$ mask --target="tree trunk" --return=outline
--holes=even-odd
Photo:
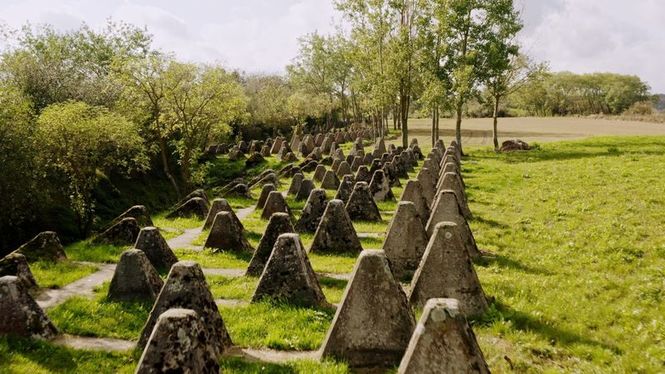
[[[167,147],[165,139],[160,137],[159,140],[159,144],[162,164],[163,170],[165,174],[171,183],[177,195],[178,200],[182,197],[177,183],[175,179],[171,173],[168,163]]]
[[[460,153],[463,155],[463,151],[461,133],[462,118],[463,110],[463,100],[460,98],[458,101],[456,109],[456,120],[455,137],[457,142],[460,149]]]
[[[408,141],[409,143],[408,134],[408,123],[409,101],[409,96],[403,92],[400,96],[400,112],[402,124],[402,144],[405,149],[409,146]]]
[[[498,120],[499,102],[500,98],[497,96],[495,96],[494,101],[493,122],[493,140],[495,151],[499,151],[498,133],[497,128]]]

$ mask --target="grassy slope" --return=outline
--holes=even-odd
[[[665,306],[663,302],[665,266],[665,236],[662,229],[665,219],[665,184],[662,179],[665,162],[665,138],[598,138],[585,141],[548,144],[541,150],[524,153],[498,155],[489,151],[473,150],[464,167],[465,181],[475,218],[471,224],[480,247],[496,253],[497,257],[476,268],[486,292],[497,300],[492,312],[475,330],[494,373],[510,370],[506,355],[517,372],[606,372],[662,372],[665,359]]]

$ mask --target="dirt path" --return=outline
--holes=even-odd
[[[44,309],[56,306],[62,303],[68,299],[75,296],[84,296],[91,297],[95,294],[93,291],[95,287],[100,285],[112,279],[116,264],[94,264],[100,268],[98,271],[92,274],[67,285],[59,289],[52,289],[46,290],[37,296],[36,300],[39,306]]]
[[[305,359],[318,360],[320,356],[319,351],[280,351],[268,349],[258,349],[235,347],[233,347],[225,353],[225,356],[241,357],[249,361],[258,362],[282,363],[294,360],[300,360]]]
[[[67,335],[65,334],[57,337],[51,342],[55,344],[75,349],[82,350],[116,351],[125,351],[133,349],[136,344],[132,341],[118,339],[106,338],[88,337]]]

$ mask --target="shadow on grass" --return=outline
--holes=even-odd
[[[491,306],[489,312],[483,317],[477,320],[478,323],[484,325],[491,325],[495,322],[500,321],[510,321],[516,330],[535,333],[543,336],[550,344],[555,345],[582,344],[602,348],[610,351],[616,354],[622,354],[621,349],[614,345],[600,342],[565,329],[557,327],[555,322],[548,320],[543,317],[535,317],[525,312],[516,310],[505,304],[495,301]]]
[[[320,285],[325,287],[332,288],[340,290],[344,290],[347,285],[348,281],[346,280],[338,279],[325,276],[321,276],[320,278],[319,276],[319,281]]]
[[[479,266],[488,266],[494,264],[498,266],[506,268],[531,274],[540,275],[550,275],[555,274],[549,270],[541,269],[537,268],[526,265],[502,255],[494,254],[490,254],[492,255],[484,256],[474,261],[475,264]]]
[[[480,216],[474,214],[473,221],[476,222],[487,225],[490,227],[495,228],[506,229],[510,228],[510,226],[488,218],[484,218]]]
[[[241,373],[264,373],[285,374],[296,373],[296,370],[292,367],[282,364],[268,363],[266,362],[248,361],[240,357],[226,357],[221,360],[220,365],[222,370]]]
[[[238,260],[249,262],[252,258],[253,254],[249,252],[239,251],[219,251],[206,248],[206,250],[210,250],[209,255],[214,256],[218,254],[222,254],[222,253]]]

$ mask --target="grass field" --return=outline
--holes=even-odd
[[[463,171],[473,217],[470,223],[480,248],[494,253],[475,264],[481,282],[492,303],[490,312],[472,324],[492,372],[538,373],[543,372],[626,372],[659,373],[665,365],[665,211],[665,182],[661,179],[665,164],[665,137],[610,137],[561,142],[542,143],[535,151],[499,155],[486,147],[468,146]],[[311,350],[319,347],[334,314],[329,310],[307,309],[262,303],[219,308],[235,343],[241,346],[287,350]],[[114,354],[71,350],[46,343],[0,338],[0,372],[92,372],[132,372],[138,358],[138,353]],[[115,303],[105,300],[106,285],[92,299],[74,298],[47,312],[63,332],[82,335],[136,339],[151,306],[138,303]],[[237,373],[349,372],[344,363],[301,360],[286,364],[251,363],[236,358],[223,358],[223,371]],[[258,278],[207,276],[214,298],[250,300]],[[199,261],[203,267],[246,268],[250,256],[175,249],[178,258]],[[67,247],[69,258],[114,262],[123,248],[90,246],[84,242]],[[318,272],[345,273],[352,269],[356,257],[309,254],[313,267]],[[347,282],[324,277],[320,284],[331,303],[339,302]],[[252,244],[256,244],[267,222],[254,213],[244,220]],[[391,217],[388,213],[381,224],[355,223],[358,232],[383,233]],[[363,247],[380,248],[382,238],[364,238]],[[54,270],[46,268],[38,277],[46,281],[54,277]],[[176,222],[178,230],[197,226],[193,222]],[[159,217],[159,226],[174,227],[174,223]],[[392,203],[382,203],[382,213],[395,209]],[[302,236],[307,246],[312,235]],[[251,206],[251,200],[237,206]],[[92,271],[82,267],[78,273]]]

